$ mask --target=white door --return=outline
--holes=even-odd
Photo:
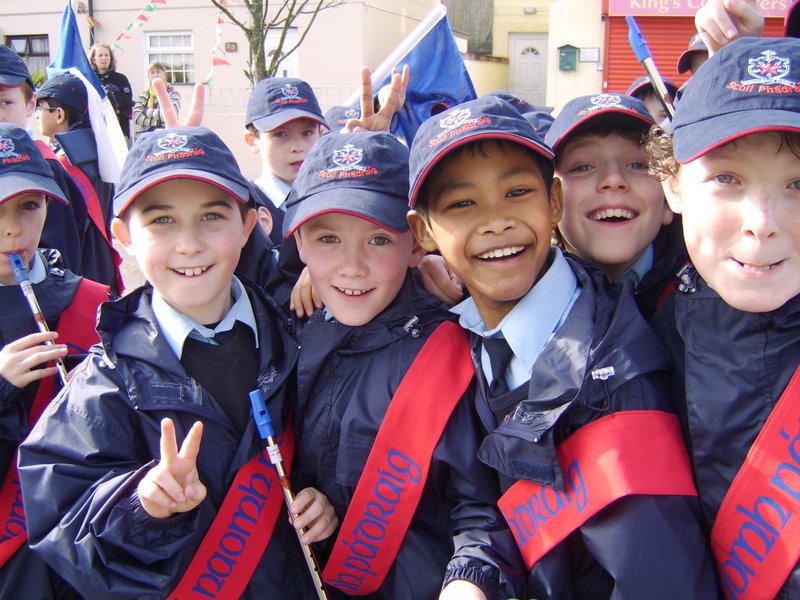
[[[547,34],[537,33],[509,33],[509,89],[524,98],[532,105],[541,106],[545,105],[547,64]]]

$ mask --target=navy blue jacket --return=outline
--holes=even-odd
[[[31,598],[78,598],[77,593],[51,571],[43,561],[23,546],[15,554],[0,570],[0,598],[22,597]],[[0,376],[0,481],[4,481],[18,444],[29,432],[28,414],[40,383],[35,381],[24,388],[19,388]],[[63,311],[71,305],[81,278],[49,264],[47,279],[32,286],[49,327],[54,331]],[[0,305],[3,309],[0,325],[0,347],[39,330],[20,286],[0,286]],[[39,251],[45,262],[58,260],[58,253]],[[75,364],[67,360],[67,368]],[[89,321],[86,326],[93,327],[93,321]],[[57,379],[56,388],[60,385]]]
[[[486,400],[486,383],[483,377],[476,398],[484,427],[488,432],[479,451],[479,458],[498,472],[503,492],[521,478],[564,489],[562,466],[558,463],[555,447],[583,425],[613,412],[627,410],[673,411],[669,390],[669,358],[639,313],[629,285],[607,286],[603,274],[592,277],[572,259],[567,258],[579,281],[580,293],[565,320],[534,363],[530,382],[509,394],[520,394],[521,401],[511,407],[504,419],[495,417]],[[530,571],[526,598],[581,599],[638,599],[717,598],[714,567],[700,523],[702,518],[697,497],[636,495],[623,498],[606,507],[549,552]],[[592,378],[592,369],[613,366],[616,373],[606,380]],[[480,339],[474,339],[473,358],[480,373]],[[659,450],[642,448],[643,452]]]
[[[164,598],[179,581],[217,512],[239,468],[263,449],[253,420],[241,435],[212,396],[189,377],[158,329],[151,307],[151,288],[145,287],[103,307],[98,328],[102,341],[76,371],[73,378],[40,419],[20,451],[20,471],[31,547],[87,598]],[[159,457],[160,419],[168,417],[174,420],[179,445],[195,420],[205,424],[196,467],[209,495],[196,509],[164,520],[150,518],[138,502],[137,484]],[[247,286],[259,330],[259,385],[264,392],[276,431],[282,433],[298,348],[290,334],[290,322],[271,300]],[[313,591],[295,534],[285,513],[278,516],[275,532],[245,592],[245,598],[314,598]]]
[[[319,310],[303,328],[298,373],[297,429],[299,438],[298,475],[302,487],[311,485],[324,492],[343,520],[393,394],[427,338],[450,314],[409,275],[395,301],[373,320],[364,326],[352,327],[324,320]],[[522,578],[514,541],[495,505],[498,494],[495,476],[475,459],[481,430],[469,397],[464,397],[455,409],[433,453],[429,475],[417,510],[395,561],[379,591],[367,597],[391,600],[431,599],[437,597],[444,580],[465,579],[483,588],[489,598],[507,598],[519,594]],[[345,597],[331,589],[330,598]],[[419,406],[420,419],[425,417],[425,406]],[[498,581],[516,577],[515,582]]]
[[[673,294],[657,313],[653,324],[675,360],[675,396],[680,402],[679,413],[690,450],[697,485],[709,533],[723,499],[755,439],[800,363],[800,296],[796,296],[777,310],[766,313],[748,313],[731,308],[694,272],[693,285]],[[800,563],[794,569],[777,598],[800,598]]]

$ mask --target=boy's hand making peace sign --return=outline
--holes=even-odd
[[[137,491],[143,508],[150,516],[160,519],[168,518],[176,513],[190,511],[205,499],[207,492],[206,488],[199,479],[196,463],[203,431],[203,424],[199,421],[194,423],[182,444],[180,450],[178,449],[174,424],[170,418],[161,420],[160,459],[159,464],[152,468],[139,483]]]

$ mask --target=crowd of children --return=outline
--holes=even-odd
[[[554,116],[504,91],[448,108],[422,124],[409,148],[387,131],[410,74],[395,72],[377,113],[366,91],[359,111],[341,112],[329,127],[309,84],[295,78],[270,78],[255,86],[247,108],[244,142],[261,156],[262,176],[251,182],[242,175],[233,153],[215,133],[197,125],[156,128],[134,140],[113,195],[101,185],[85,141],[85,87],[69,73],[50,79],[37,93],[24,62],[0,45],[0,390],[0,598],[342,598],[471,600],[665,598],[800,598],[800,304],[800,49],[795,38],[739,37],[764,27],[752,2],[709,2],[696,18],[700,36],[686,50],[710,55],[680,92],[671,121],[631,94],[611,93],[575,97]],[[86,258],[91,227],[111,233],[138,264],[147,282],[119,298],[119,282]],[[34,111],[55,149],[34,140],[24,126]],[[800,1],[787,15],[787,34],[800,34]],[[78,169],[93,186],[94,196],[74,182]]]

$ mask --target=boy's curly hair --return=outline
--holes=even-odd
[[[650,173],[660,181],[677,175],[680,166],[675,157],[673,143],[671,138],[661,126],[653,126],[646,135],[644,141],[643,148],[648,159]]]

